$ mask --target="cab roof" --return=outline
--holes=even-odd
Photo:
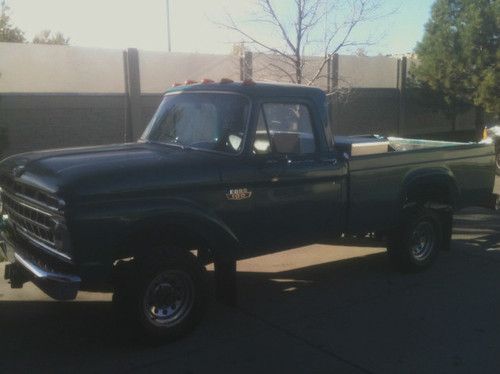
[[[198,83],[185,85],[181,85],[167,89],[166,94],[178,92],[197,92],[204,91],[233,92],[243,94],[252,97],[307,97],[316,100],[324,101],[325,97],[325,93],[319,88],[296,84],[274,83],[252,82],[251,83],[237,82],[223,83],[216,82],[212,83]]]

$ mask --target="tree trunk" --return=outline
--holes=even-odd
[[[295,73],[296,77],[296,82],[297,84],[301,84],[302,82],[302,76],[301,61],[300,56],[297,56],[295,63],[295,67],[296,71]]]
[[[481,140],[484,128],[484,111],[482,107],[475,107],[475,131],[476,139],[474,140]]]

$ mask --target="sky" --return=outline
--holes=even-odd
[[[30,39],[41,30],[48,29],[61,32],[71,39],[69,44],[77,46],[121,49],[131,47],[147,50],[167,51],[166,0],[7,0],[12,21],[18,27],[25,31],[27,38]],[[230,53],[233,43],[242,41],[242,38],[217,24],[226,20],[229,13],[250,32],[266,42],[274,45],[281,43],[277,35],[259,24],[249,22],[255,14],[255,0],[170,0],[170,20],[172,52]],[[390,14],[357,28],[354,37],[358,40],[374,40],[375,44],[364,48],[369,55],[384,54],[382,55],[410,53],[422,36],[425,24],[429,17],[433,0],[379,0],[384,4],[379,14]],[[288,7],[291,0],[274,0],[285,20],[291,14]],[[355,53],[354,47],[341,52],[346,53]],[[345,16],[339,9],[339,20]],[[311,50],[312,55],[318,52]],[[329,23],[334,18],[332,14]]]

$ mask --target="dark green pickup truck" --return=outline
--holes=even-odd
[[[6,267],[5,277],[15,288],[31,280],[53,298],[61,300],[74,299],[79,290],[112,292],[117,318],[134,321],[123,326],[136,326],[145,335],[155,338],[175,338],[193,327],[203,313],[208,291],[204,264],[214,262],[216,295],[225,301],[235,302],[236,259],[315,242],[330,241],[346,236],[357,238],[369,236],[386,242],[390,259],[399,270],[418,271],[431,265],[439,250],[449,248],[453,209],[469,206],[491,206],[494,179],[494,150],[492,145],[424,141],[373,136],[333,137],[327,116],[325,95],[321,90],[302,86],[223,81],[181,86],[168,90],[144,134],[137,143],[35,152],[8,157],[0,163],[3,250],[10,262]]]

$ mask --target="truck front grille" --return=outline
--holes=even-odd
[[[4,192],[2,194],[3,212],[9,215],[9,220],[14,224],[16,231],[51,247],[55,247],[55,238],[54,227],[55,225],[51,218],[51,214],[43,211],[23,202],[23,201]]]

